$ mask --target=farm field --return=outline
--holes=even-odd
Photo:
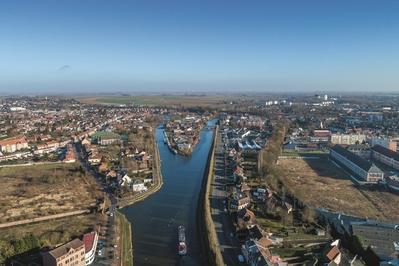
[[[96,204],[96,199],[101,197],[102,193],[93,179],[85,173],[78,164],[63,164],[42,165],[2,168],[0,170],[0,177],[2,184],[0,188],[0,193],[2,196],[0,199],[0,211],[2,214],[0,217],[0,223],[15,221],[71,211],[75,210],[86,209]]]
[[[391,221],[399,219],[399,210],[395,207],[399,205],[399,197],[387,191],[376,189],[372,189],[365,187],[357,187],[350,179],[349,175],[330,161],[327,156],[320,155],[318,159],[280,159],[278,162],[279,169],[282,174],[281,178],[289,192],[293,193],[296,197],[306,204],[318,208],[324,208],[328,210],[344,212],[346,214],[362,217]]]
[[[223,102],[229,100],[224,96],[220,95],[204,96],[195,96],[173,95],[143,95],[139,96],[106,96],[94,97],[82,98],[79,100],[83,103],[92,104],[135,104],[139,105],[160,106],[182,106],[186,107],[203,106],[212,106],[223,103]]]

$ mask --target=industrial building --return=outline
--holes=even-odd
[[[330,157],[339,165],[352,174],[353,177],[362,182],[373,183],[377,183],[383,180],[385,174],[379,168],[370,162],[351,152],[339,145],[334,145],[330,150]]]
[[[380,145],[375,145],[377,146],[372,147],[372,158],[380,162],[397,170],[399,170],[399,153],[393,151]]]
[[[388,224],[370,221],[364,222],[357,222],[351,223],[352,230],[352,234],[360,238],[365,246],[370,246],[371,248],[381,260],[389,260],[394,257],[396,257],[396,255],[399,251],[399,242],[398,244],[399,234],[398,225],[394,224]]]

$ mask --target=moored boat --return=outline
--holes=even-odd
[[[187,254],[187,250],[185,238],[185,227],[182,225],[181,224],[178,228],[178,239],[179,243],[178,248],[178,254],[181,255],[185,255]]]

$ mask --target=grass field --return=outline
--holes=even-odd
[[[0,177],[2,184],[0,187],[0,214],[0,222],[6,222],[32,218],[75,210],[88,208],[95,205],[96,199],[102,195],[94,180],[81,169],[78,164],[59,164],[41,165],[6,168],[0,168]]]
[[[182,106],[186,107],[203,106],[210,106],[220,104],[226,102],[228,99],[224,96],[220,95],[206,96],[195,96],[173,95],[159,95],[147,96],[141,95],[143,96],[115,96],[93,97],[83,98],[79,100],[83,103],[92,104],[135,104],[139,105],[160,106]]]
[[[302,201],[310,206],[320,208],[324,208],[329,210],[342,212],[351,215],[391,221],[399,219],[399,209],[396,208],[399,204],[399,197],[389,192],[375,189],[372,190],[364,187],[356,187],[347,174],[342,170],[329,161],[327,156],[320,155],[320,159],[305,160],[301,159],[286,159],[278,161],[278,166],[282,173],[282,180],[289,191]]]

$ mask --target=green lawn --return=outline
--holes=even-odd
[[[283,229],[284,229],[284,225],[280,223],[277,221],[273,221],[269,219],[257,217],[256,219],[258,223],[261,227],[269,230],[273,233],[275,233]]]
[[[277,254],[281,256],[283,258],[295,257],[297,256],[301,257],[308,253],[317,252],[318,250],[318,248],[313,249],[312,247],[294,247],[292,248],[272,248],[270,249],[272,253],[273,254]]]
[[[131,225],[129,221],[127,220],[125,216],[118,211],[117,213],[120,223],[120,236],[122,239],[122,250],[121,259],[122,265],[130,266],[133,265],[133,251],[131,233]]]

